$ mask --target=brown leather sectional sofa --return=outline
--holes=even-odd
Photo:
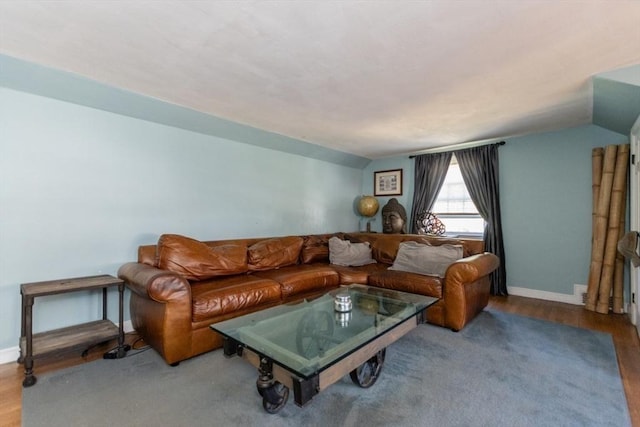
[[[173,235],[162,235],[157,245],[139,246],[137,262],[128,263],[119,268],[118,276],[124,280],[131,291],[130,310],[133,326],[143,339],[161,354],[167,363],[172,364],[222,346],[222,338],[209,328],[210,324],[279,304],[318,294],[342,284],[356,283],[422,294],[439,298],[439,302],[427,309],[427,321],[457,331],[461,329],[487,306],[490,292],[489,274],[497,268],[500,261],[495,255],[483,252],[483,242],[479,240],[449,239],[419,235],[363,233],[337,233],[320,235],[255,238],[199,242]],[[435,246],[446,244],[462,245],[464,257],[452,263],[442,277],[390,270],[402,241],[415,241]],[[329,264],[328,239],[334,236],[356,242],[369,242],[375,263],[354,267]],[[214,251],[216,255],[214,264],[199,261],[203,251]]]

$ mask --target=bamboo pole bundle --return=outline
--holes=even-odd
[[[592,150],[592,229],[592,238],[595,234],[596,212],[598,201],[599,191],[601,183],[602,173],[602,166],[604,153],[604,149],[601,147],[597,147]]]
[[[624,256],[618,251],[616,251],[615,266],[613,285],[613,313],[620,314],[624,314],[624,302],[623,298],[624,280]],[[623,152],[625,157],[624,166],[624,186],[622,190],[622,196],[620,220],[618,230],[618,235],[615,242],[619,242],[623,237],[625,233],[626,208],[627,190],[627,181],[629,153],[630,147],[629,145],[621,145],[618,149],[618,153]]]
[[[605,244],[599,288],[599,296],[596,311],[606,315],[609,311],[611,294],[615,269],[615,263],[617,251],[617,243],[619,239],[619,234],[620,220],[622,213],[623,196],[626,185],[627,167],[629,147],[624,145],[620,145],[617,150],[615,166],[610,199],[608,225],[605,240]]]
[[[618,251],[616,255],[613,289],[613,313],[620,314],[624,314],[624,273],[625,257]],[[619,229],[618,242],[624,237],[625,224],[626,200],[626,187],[625,190],[625,195],[623,201],[622,215]]]
[[[608,223],[609,207],[615,167],[617,151],[617,145],[610,145],[605,148],[601,183],[598,194],[598,202],[596,208],[596,214],[593,227],[594,231],[592,243],[592,250],[587,292],[587,300],[585,306],[586,310],[595,311],[599,292],[599,286],[605,245],[606,233]]]

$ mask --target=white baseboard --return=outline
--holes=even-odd
[[[508,286],[508,291],[509,295],[521,296],[538,299],[566,303],[576,305],[584,305],[583,296],[587,291],[587,285],[579,284],[574,284],[574,291],[573,295],[552,292],[544,291],[521,287],[514,287]],[[624,313],[628,313],[630,305],[626,302],[623,307]]]
[[[12,362],[16,362],[19,356],[19,346],[9,348],[5,349],[0,349],[0,364],[3,364]]]
[[[565,294],[520,287],[515,287],[509,286],[507,290],[510,295],[520,296],[544,300],[560,302],[577,305],[584,305],[582,298],[583,292],[586,292],[586,285],[574,284],[574,294]]]
[[[0,349],[0,364],[10,363],[13,362],[17,362],[18,358],[20,354],[20,350],[18,346],[14,346],[16,347],[12,347],[4,349]],[[135,329],[133,329],[131,321],[125,321],[123,325],[123,329],[125,333],[131,332]]]

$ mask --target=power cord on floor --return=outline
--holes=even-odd
[[[127,344],[124,344],[124,349],[125,355],[121,358],[134,356],[138,354],[148,350],[152,346],[146,344],[141,347],[135,347],[140,342],[144,342],[141,337],[135,340],[131,345]],[[117,359],[118,357],[119,347],[116,347],[104,353],[103,358],[106,359]]]
[[[121,358],[126,357],[126,353],[132,348],[129,344],[123,344],[122,346],[118,346],[104,353],[103,356],[104,359],[114,359]],[[122,354],[120,358],[119,355]]]

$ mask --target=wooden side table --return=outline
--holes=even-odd
[[[123,315],[123,305],[124,281],[109,275],[94,276],[21,284],[22,306],[20,349],[20,356],[17,363],[23,363],[25,368],[25,376],[22,386],[27,387],[34,385],[37,379],[33,373],[34,359],[50,356],[81,349],[86,350],[92,346],[117,338],[118,345],[114,353],[105,353],[105,358],[123,358],[130,347],[124,344]],[[35,297],[81,291],[93,290],[91,289],[103,289],[103,319],[35,334],[32,331],[32,311]],[[107,318],[107,288],[117,285],[119,293],[119,325],[117,326]]]

